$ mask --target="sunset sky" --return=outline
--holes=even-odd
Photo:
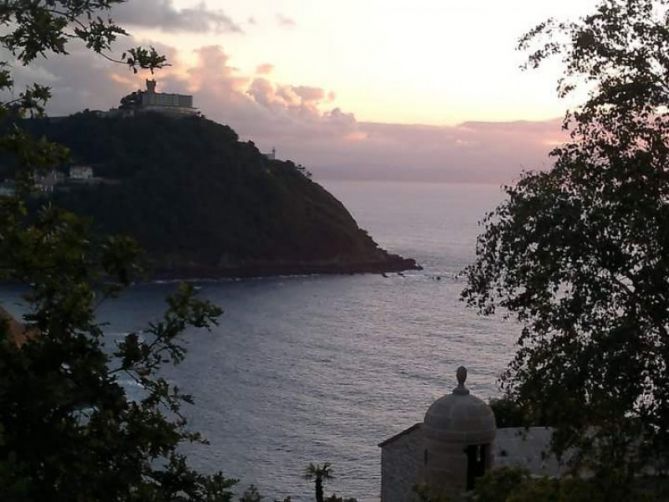
[[[322,87],[337,94],[335,104],[363,121],[449,125],[472,120],[547,119],[562,114],[565,105],[555,98],[554,88],[559,66],[538,72],[523,72],[518,68],[525,58],[513,49],[520,35],[548,16],[569,17],[586,12],[593,3],[586,0],[567,0],[559,2],[471,0],[458,2],[451,0],[341,0],[333,3],[320,0],[247,0],[243,1],[209,0],[206,5],[213,9],[220,8],[241,31],[236,34],[207,33],[189,34],[140,29],[134,32],[181,48],[181,57],[186,61],[194,61],[193,51],[202,46],[221,44],[230,56],[230,64],[251,75],[259,64],[273,65],[270,81]],[[199,4],[190,0],[173,2],[184,9]]]
[[[309,167],[317,175],[335,177],[498,182],[512,181],[522,169],[542,168],[549,164],[545,154],[560,140],[559,118],[575,101],[559,101],[554,93],[561,66],[557,62],[537,71],[520,71],[523,55],[514,50],[518,37],[548,16],[573,19],[593,8],[594,0],[563,0],[559,2],[474,0],[459,2],[448,0],[243,0],[131,0],[111,15],[133,35],[131,39],[118,42],[118,49],[135,44],[152,44],[167,55],[173,66],[158,73],[159,91],[193,93],[196,106],[208,117],[233,127],[243,139],[252,139],[263,151],[276,147],[281,158],[290,158]],[[143,86],[143,79],[74,47],[70,58],[51,58],[23,72],[21,81],[39,80],[54,87],[52,114],[70,113],[84,108],[105,109],[116,105],[123,94]]]

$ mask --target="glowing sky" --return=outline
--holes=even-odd
[[[589,0],[564,0],[557,2],[521,0],[339,0],[335,2],[322,0],[209,0],[204,3],[211,9],[222,9],[244,32],[190,34],[140,30],[134,31],[181,48],[181,57],[192,58],[190,51],[204,45],[221,44],[231,57],[231,64],[250,74],[260,63],[274,65],[272,80],[326,88],[336,94],[336,105],[355,114],[361,121],[438,124],[452,124],[474,120],[539,120],[562,115],[566,104],[557,100],[554,90],[559,69],[556,65],[536,72],[523,72],[518,68],[524,57],[514,49],[518,36],[549,16],[574,17],[586,12],[595,3]],[[199,4],[200,0],[175,0],[175,5],[183,9]]]
[[[561,141],[560,118],[575,102],[557,100],[554,92],[561,67],[558,60],[537,71],[520,71],[524,56],[515,50],[518,37],[549,16],[572,20],[591,10],[596,0],[506,0],[337,0],[130,0],[111,14],[133,37],[118,42],[117,51],[134,44],[151,44],[167,55],[172,66],[157,73],[159,91],[191,93],[203,115],[233,127],[243,140],[252,140],[265,152],[276,146],[280,156],[306,165],[318,176],[408,180],[510,182],[523,170],[547,167],[547,152]],[[117,105],[119,97],[143,86],[143,75],[136,76],[81,48],[72,48],[70,56],[38,62],[18,75],[17,82],[39,81],[52,87],[54,96],[49,110],[53,114],[68,114],[85,108],[106,109]]]

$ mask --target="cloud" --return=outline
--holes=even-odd
[[[289,28],[293,28],[297,25],[296,24],[295,20],[280,13],[276,13],[276,20],[278,25],[282,27]]]
[[[258,104],[275,113],[296,118],[318,120],[324,116],[321,107],[329,94],[322,88],[307,86],[277,85],[264,78],[255,78],[250,85],[246,93]]]
[[[68,45],[68,55],[49,55],[48,59],[38,58],[27,68],[6,55],[0,59],[9,61],[14,70],[15,88],[14,93],[18,94],[27,85],[35,82],[51,87],[52,96],[48,106],[48,113],[56,116],[68,114],[88,108],[104,110],[117,106],[121,97],[145,85],[143,79],[151,74],[133,75],[126,65],[111,62],[100,55],[93,53],[80,42],[74,42]],[[171,62],[179,61],[176,49],[158,42],[149,42],[130,37],[119,38],[112,55],[119,54],[128,49],[140,45],[152,45]]]
[[[306,165],[317,177],[333,178],[510,183],[523,171],[549,167],[548,152],[564,138],[559,119],[541,122],[468,122],[453,126],[388,124],[359,121],[354,114],[337,107],[332,93],[324,88],[273,82],[267,75],[246,74],[231,65],[229,55],[219,46],[203,47],[197,51],[197,62],[187,64],[180,62],[176,49],[158,45],[160,51],[167,54],[173,65],[157,73],[159,92],[193,93],[195,105],[209,118],[233,127],[243,140],[252,140],[265,152],[277,147],[279,157]],[[48,58],[16,74],[18,84],[35,80],[52,86],[54,96],[48,111],[53,115],[67,114],[84,109],[106,109],[116,106],[123,95],[144,86],[143,75],[135,76],[122,66],[113,64],[81,47],[73,48],[70,56]],[[140,40],[128,39],[128,46],[140,44]]]
[[[316,87],[304,86],[293,86],[292,89],[296,95],[300,97],[303,103],[319,103],[324,100],[326,94],[324,89]]]
[[[274,65],[267,63],[259,65],[258,65],[256,69],[256,74],[261,75],[268,75],[272,73],[274,69]]]
[[[560,138],[560,119],[540,122],[465,123],[453,126],[432,126],[368,123],[358,123],[358,129],[364,139],[357,141],[349,140],[344,159],[333,158],[322,170],[324,175],[357,179],[384,179],[406,180],[509,183],[514,181],[523,170],[545,169],[551,165],[547,155],[550,150],[545,141],[547,137]],[[336,170],[337,165],[343,166]]]
[[[223,99],[241,98],[251,78],[240,74],[238,69],[228,64],[229,56],[218,46],[204,46],[197,50],[198,63],[186,70],[188,78],[174,76],[173,80],[181,81],[183,86],[189,87],[195,92],[202,92],[206,96],[214,96]],[[180,69],[177,65],[176,69],[177,75]]]
[[[112,18],[122,25],[128,25],[151,28],[157,28],[170,32],[207,32],[222,33],[226,32],[241,33],[243,29],[220,9],[209,9],[203,2],[191,8],[178,9],[174,5],[172,0],[143,0],[121,4],[112,10]]]
[[[241,85],[240,75],[232,69],[221,67],[221,48],[216,58],[203,60],[192,74],[210,74],[225,75],[236,80],[234,97],[228,93],[226,105],[215,88],[227,88],[225,83],[212,77],[204,78],[212,87],[198,87],[195,91],[196,98],[208,116],[233,126],[242,137],[250,139],[267,151],[276,145],[281,158],[289,158],[309,166],[316,176],[362,179],[386,179],[436,181],[461,181],[506,183],[514,180],[522,170],[547,168],[550,162],[547,156],[553,145],[563,139],[560,119],[541,122],[469,122],[454,126],[429,126],[359,122],[353,114],[332,106],[335,95],[322,88],[276,83],[265,77],[256,77]],[[208,59],[215,55],[201,54]]]

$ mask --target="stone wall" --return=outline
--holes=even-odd
[[[422,476],[424,441],[422,429],[419,423],[380,444],[381,449],[381,467],[382,473],[381,502],[407,502],[413,499],[413,487]]]
[[[566,472],[566,467],[550,451],[550,444],[552,437],[552,429],[545,427],[498,428],[494,446],[494,467],[500,467],[505,466],[526,468],[531,474],[539,476],[559,477]]]
[[[422,424],[419,423],[379,444],[381,448],[381,502],[409,502],[415,500],[412,488],[424,478],[424,462],[425,440]],[[531,474],[539,476],[559,477],[566,472],[566,467],[550,451],[550,443],[553,432],[551,428],[541,427],[521,428],[498,428],[493,446],[493,469],[505,466],[526,468]]]

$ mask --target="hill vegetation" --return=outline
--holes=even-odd
[[[69,147],[73,163],[90,165],[105,182],[58,190],[52,195],[57,205],[91,217],[101,232],[127,234],[137,239],[144,248],[157,275],[171,277],[251,276],[302,273],[381,272],[416,268],[415,262],[383,251],[357,224],[343,205],[292,162],[267,159],[251,142],[242,142],[231,128],[200,117],[172,117],[156,114],[141,114],[135,117],[101,117],[92,112],[82,112],[66,118],[33,120],[28,124],[32,132]]]

